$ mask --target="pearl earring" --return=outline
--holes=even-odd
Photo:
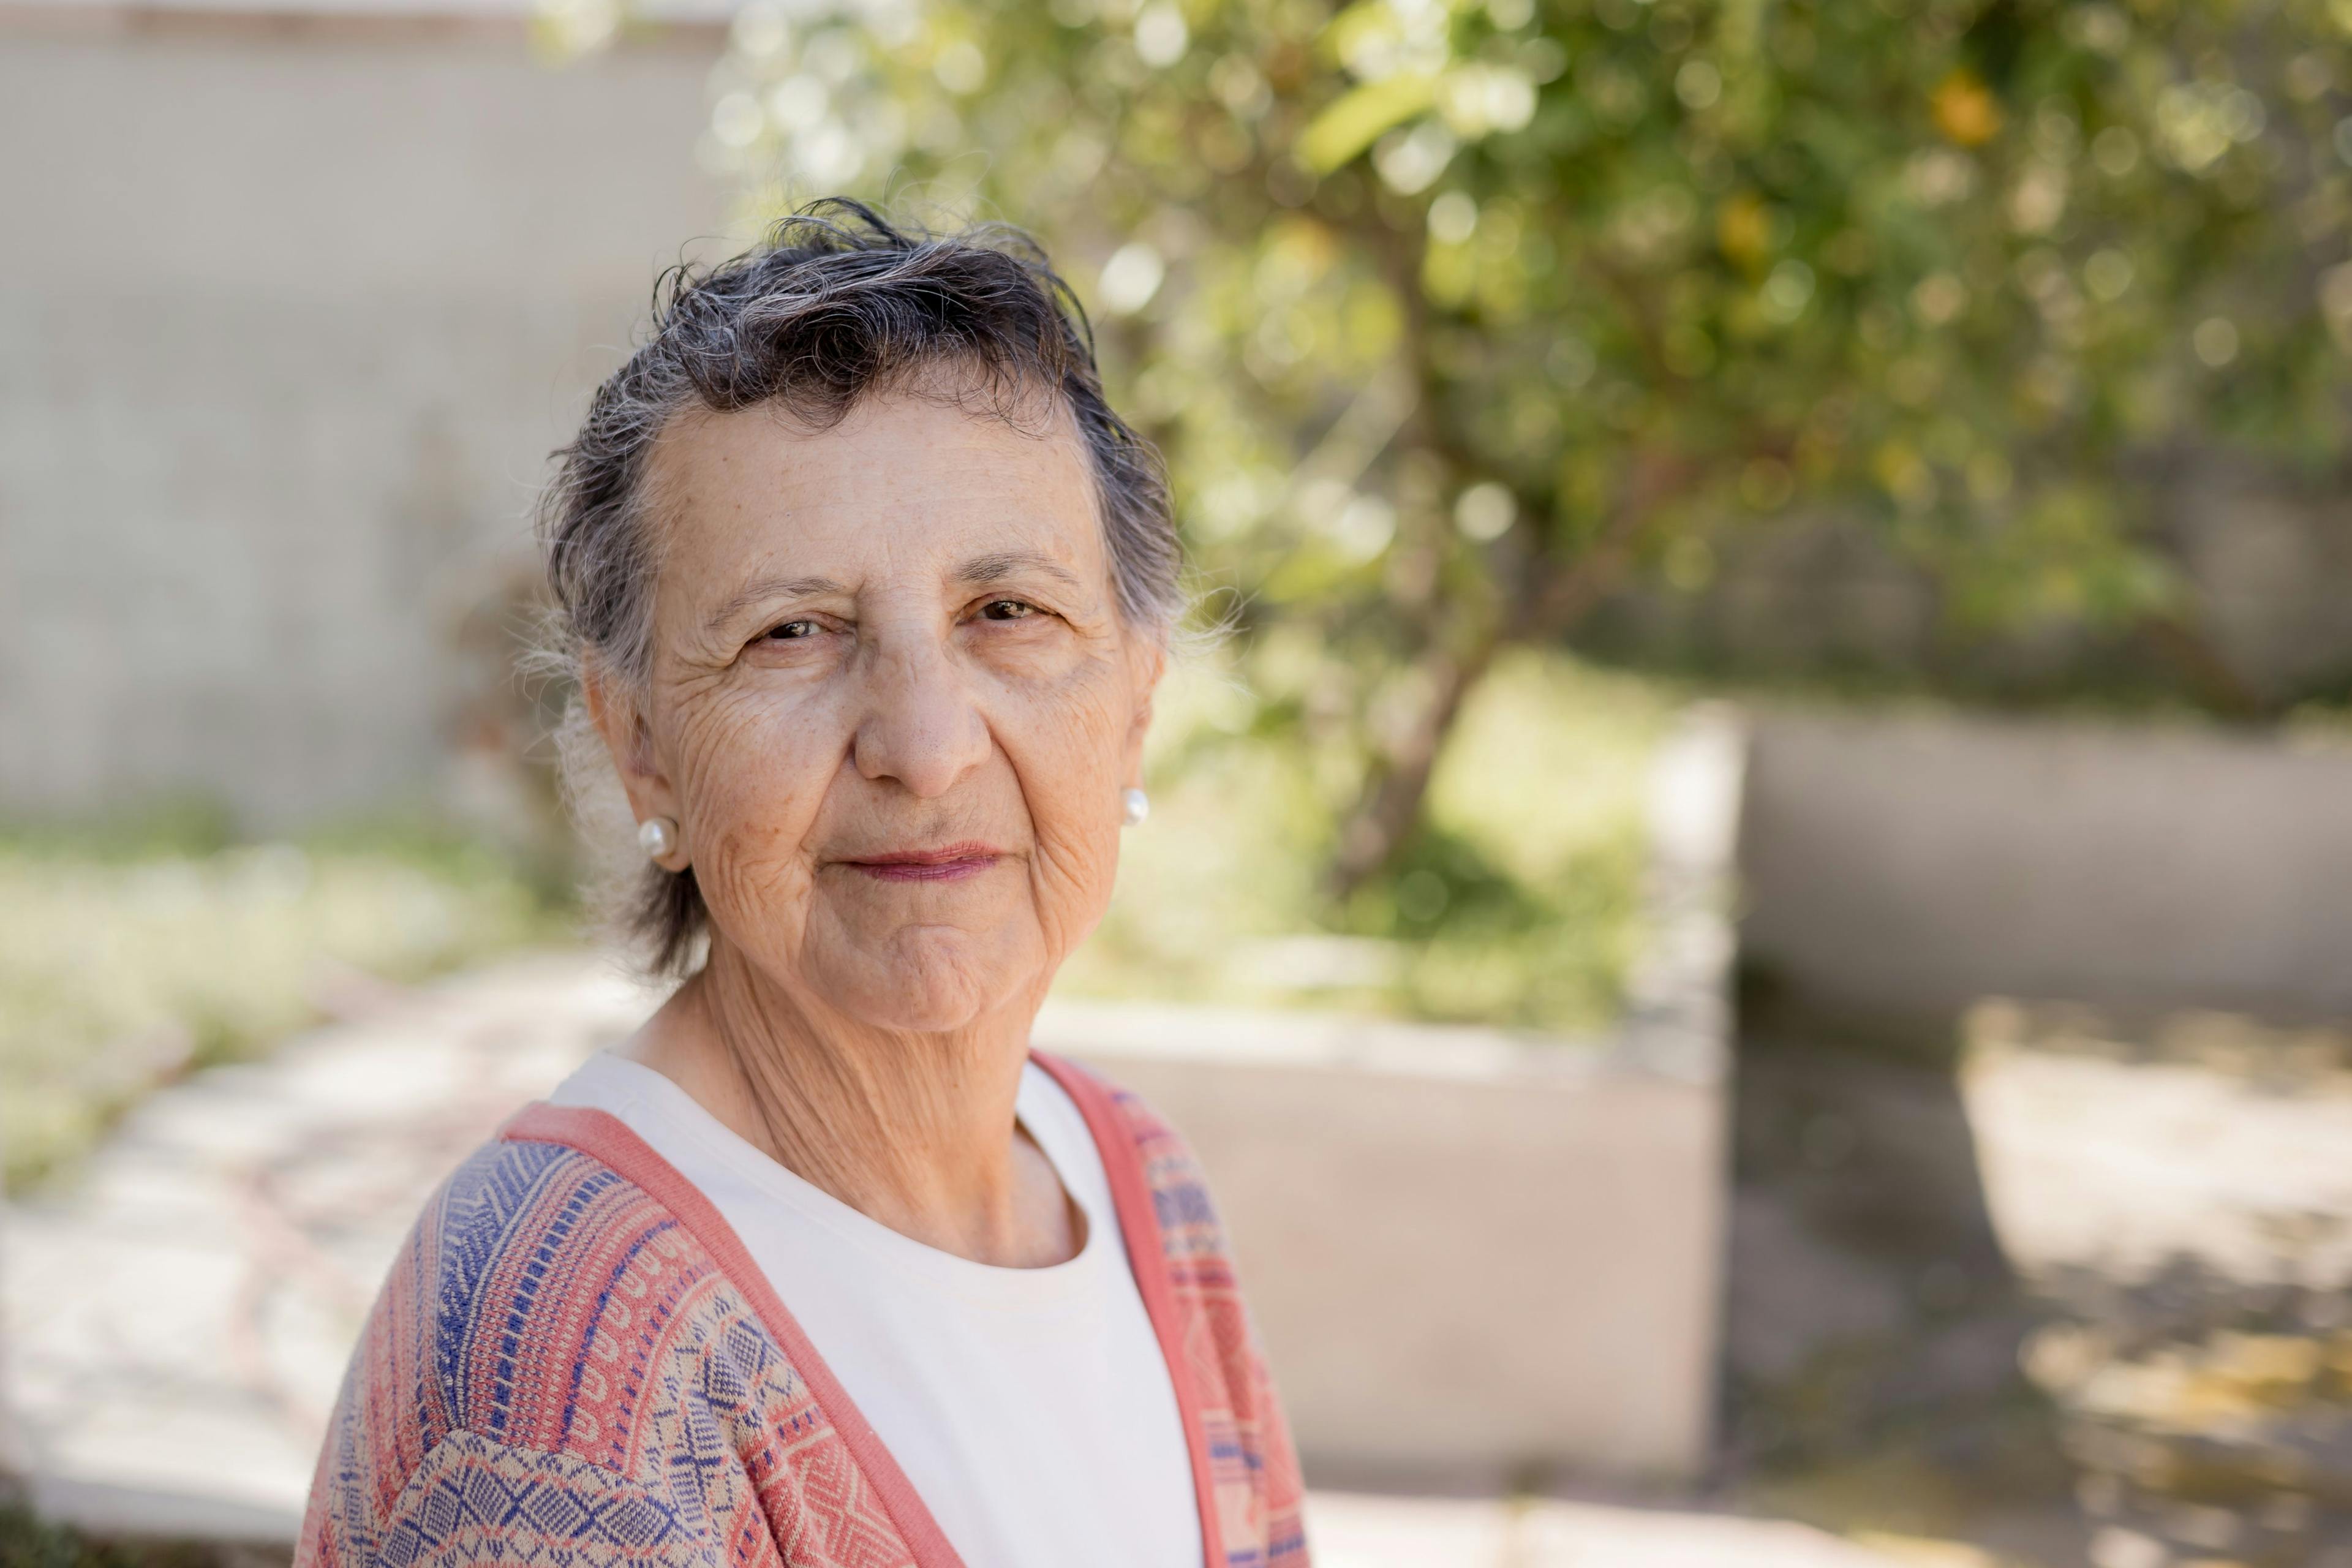
[[[1126,826],[1140,826],[1147,818],[1150,811],[1150,802],[1145,791],[1139,787],[1128,787],[1122,791],[1123,822]]]
[[[637,839],[641,848],[649,859],[656,861],[674,851],[677,847],[678,835],[677,825],[674,819],[665,816],[654,816],[646,819],[639,825]]]

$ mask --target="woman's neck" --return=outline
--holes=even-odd
[[[1066,1260],[1083,1244],[1083,1223],[1045,1156],[1017,1125],[1014,1107],[1026,1056],[1030,1008],[1014,1004],[955,1032],[922,1033],[880,1029],[811,1005],[776,984],[723,942],[714,942],[709,962],[664,1005],[622,1051],[670,1079],[730,1129],[803,1178],[895,1232],[971,1260],[1004,1267],[1040,1267]]]

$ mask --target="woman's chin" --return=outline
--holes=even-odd
[[[1035,963],[1022,961],[1026,955],[975,951],[994,944],[978,943],[967,933],[938,926],[899,931],[885,942],[862,951],[827,989],[838,1008],[875,1027],[918,1033],[938,1033],[968,1027],[1026,993]]]

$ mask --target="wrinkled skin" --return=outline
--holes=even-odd
[[[1037,1262],[1076,1248],[1057,1182],[1013,1123],[1012,1107],[1031,1021],[1056,968],[1103,915],[1116,876],[1122,786],[1137,783],[1163,645],[1120,617],[1085,450],[1065,409],[1034,400],[1020,425],[960,406],[935,384],[865,399],[835,427],[810,432],[773,407],[682,416],[657,444],[648,484],[662,540],[649,679],[637,692],[590,669],[586,693],[637,816],[675,818],[680,843],[662,864],[693,867],[714,927],[710,961],[627,1047],[793,1169],[906,1234],[989,1261]],[[877,871],[873,857],[974,843],[995,850],[923,873]]]

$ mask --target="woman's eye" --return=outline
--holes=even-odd
[[[783,623],[771,629],[766,635],[767,640],[795,640],[814,635],[818,628],[816,623],[812,620],[803,619]]]
[[[988,619],[1007,620],[1026,618],[1035,614],[1034,607],[1023,601],[1002,599],[990,602],[983,608],[982,613]]]

